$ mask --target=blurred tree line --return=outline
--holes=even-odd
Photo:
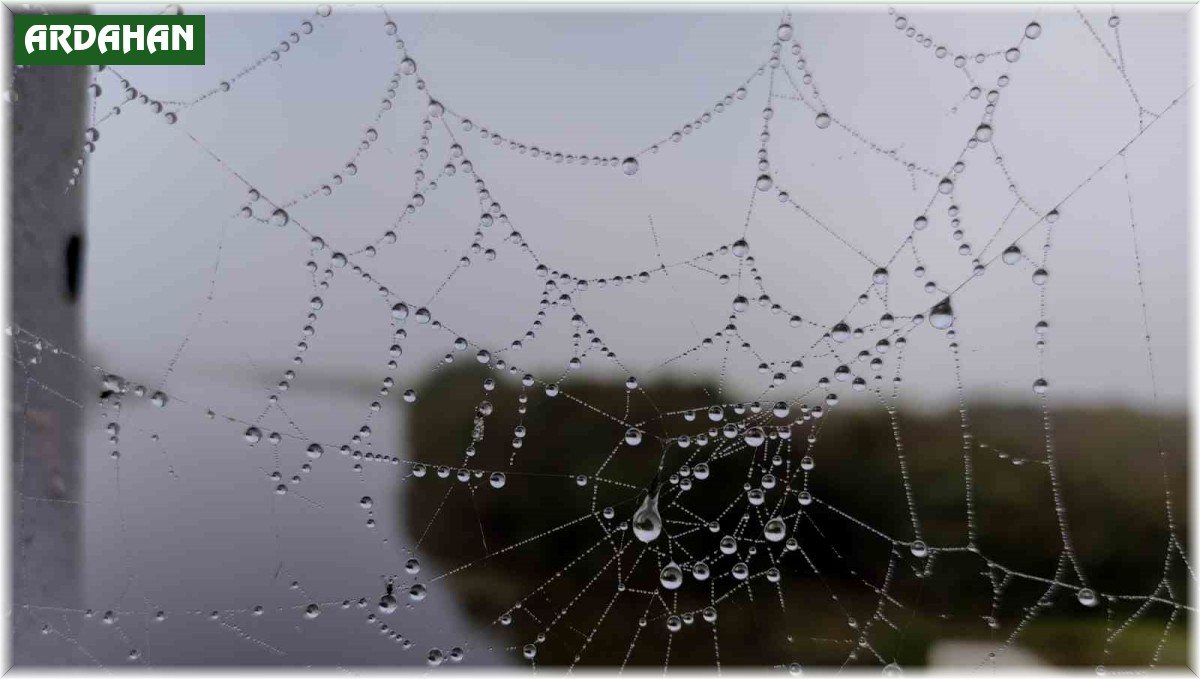
[[[1151,664],[1171,608],[1153,604],[1106,647],[1104,639],[1142,603],[1106,599],[1090,609],[1077,602],[1075,589],[1058,588],[1038,607],[1048,585],[988,569],[989,561],[1023,573],[1052,579],[1064,556],[1046,456],[1046,426],[1051,426],[1071,543],[1092,589],[1107,593],[1148,595],[1159,586],[1170,539],[1164,491],[1171,491],[1177,537],[1187,538],[1187,416],[1088,406],[1054,406],[1047,422],[1037,406],[969,403],[966,446],[961,412],[898,410],[895,422],[906,455],[912,500],[926,543],[938,548],[968,545],[964,448],[969,452],[977,551],[936,551],[923,559],[863,526],[905,543],[914,538],[892,421],[882,405],[825,407],[825,417],[792,428],[793,438],[709,461],[710,475],[682,493],[669,480],[683,463],[705,461],[715,446],[663,447],[662,438],[702,433],[714,425],[704,414],[708,406],[738,398],[700,381],[656,380],[643,394],[621,383],[571,378],[557,397],[548,397],[540,385],[527,389],[527,413],[518,413],[520,384],[476,364],[441,368],[420,387],[401,448],[409,458],[431,463],[428,475],[401,484],[401,519],[427,573],[444,573],[466,565],[439,583],[479,625],[492,628],[499,646],[517,648],[536,642],[538,664],[647,665],[674,665],[741,666],[924,664],[931,642],[946,639],[991,640],[999,646],[1030,611],[1037,611],[1016,642],[1051,663],[1107,667]],[[780,480],[767,494],[766,509],[802,484],[798,461],[807,452],[814,460],[807,488],[817,500],[802,508],[793,495],[784,499],[783,515],[805,514],[788,525],[798,550],[764,542],[746,499],[745,483],[757,487],[765,470]],[[619,525],[630,519],[658,469],[662,457],[664,535],[646,549]],[[1185,664],[1188,620],[1180,610],[1157,664]],[[756,555],[722,556],[716,543],[742,523],[745,537],[759,539]],[[674,592],[660,588],[657,576],[669,557],[685,568],[684,585]],[[1187,600],[1186,566],[1174,556],[1167,577],[1176,599]],[[482,401],[492,404],[472,457],[466,457]],[[645,422],[640,446],[625,446],[622,422]],[[681,611],[695,612],[691,623],[671,634],[665,618]],[[739,583],[728,574],[734,558],[748,562],[753,577]],[[701,558],[712,566],[712,578],[698,583],[687,570]],[[703,621],[701,610],[718,599],[716,624]],[[464,483],[455,478],[461,468],[489,471]],[[488,473],[505,470],[505,486],[492,488]],[[778,584],[761,576],[773,561],[781,573]],[[518,424],[526,429],[519,449],[512,445]],[[694,422],[675,414],[687,410],[698,410]],[[715,534],[702,525],[714,519],[721,525]],[[727,407],[725,423],[743,419]],[[1078,585],[1070,571],[1056,579]],[[496,380],[491,392],[481,386],[489,376]],[[879,605],[884,581],[889,598]],[[451,472],[439,479],[438,464]]]

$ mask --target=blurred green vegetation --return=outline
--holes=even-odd
[[[424,574],[450,574],[438,582],[478,625],[491,628],[499,647],[519,648],[538,639],[538,664],[647,665],[676,665],[732,666],[924,664],[932,642],[949,639],[1004,641],[1030,610],[1038,611],[1015,642],[1050,663],[1065,665],[1145,666],[1155,659],[1160,666],[1186,663],[1187,617],[1181,610],[1164,638],[1170,606],[1152,604],[1106,646],[1105,640],[1142,606],[1137,600],[1104,600],[1092,609],[1077,602],[1075,589],[1059,588],[1046,597],[1046,583],[1011,577],[995,598],[987,560],[1039,578],[1053,578],[1063,554],[1045,453],[1047,424],[1038,408],[978,402],[968,408],[977,551],[940,551],[923,560],[873,531],[906,543],[914,537],[891,418],[883,408],[834,407],[825,417],[792,428],[794,437],[782,451],[778,440],[709,462],[712,474],[672,502],[678,489],[667,486],[660,504],[675,561],[685,567],[705,556],[714,576],[702,584],[686,573],[683,587],[668,594],[656,581],[669,549],[665,535],[646,549],[618,524],[631,518],[665,451],[657,437],[696,435],[713,426],[703,412],[710,404],[736,398],[702,382],[657,381],[643,394],[620,383],[570,379],[556,398],[530,387],[526,414],[518,414],[518,382],[475,365],[440,369],[419,390],[401,449],[434,467],[426,477],[401,484],[401,516],[409,536],[418,539]],[[1054,406],[1050,420],[1072,544],[1090,586],[1104,593],[1146,595],[1161,582],[1169,535],[1164,491],[1170,487],[1177,537],[1187,537],[1187,416],[1140,413],[1125,408]],[[900,407],[894,423],[907,458],[912,499],[926,542],[939,548],[967,546],[963,423],[959,411],[910,412]],[[817,499],[788,530],[801,547],[784,555],[782,543],[759,542],[758,554],[744,559],[758,576],[776,560],[783,577],[777,586],[761,576],[739,583],[727,575],[735,557],[721,557],[716,542],[745,520],[745,537],[762,537],[758,518],[748,512],[743,483],[754,483],[769,469],[781,480],[767,495],[767,509],[784,496],[788,475],[799,485],[798,459],[807,452],[816,460],[807,487]],[[678,612],[699,610],[732,590],[719,604],[716,625],[696,619],[673,636],[666,630],[664,599]],[[666,448],[663,481],[682,464],[706,461],[714,445]],[[494,406],[474,455],[464,465],[477,409],[484,399]],[[1174,555],[1167,579],[1177,600],[1187,599],[1186,566]],[[460,483],[454,474],[462,467],[472,470],[506,470],[506,485],[495,490],[485,475]],[[622,444],[625,422],[640,423],[647,436],[637,448]],[[686,525],[719,519],[720,533]],[[521,449],[512,445],[518,423],[528,430]],[[800,510],[794,494],[785,499],[784,516]],[[700,409],[695,422],[673,413],[689,409]],[[881,607],[878,589],[887,580],[889,597]],[[605,506],[615,508],[612,521],[598,515]],[[480,386],[489,375],[497,381],[491,392]],[[787,460],[776,468],[769,459],[777,452]],[[433,470],[440,464],[451,470],[444,480]],[[511,609],[510,626],[496,621]]]

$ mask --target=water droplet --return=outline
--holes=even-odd
[[[883,676],[892,677],[898,677],[903,675],[903,670],[897,663],[893,662],[886,665],[883,669]]]
[[[764,536],[768,541],[775,542],[779,542],[785,539],[786,535],[786,525],[782,518],[776,517],[769,520],[764,527]]]
[[[1043,378],[1039,378],[1034,381],[1033,386],[1033,391],[1037,394],[1041,395],[1046,393],[1048,389],[1048,382]]]
[[[683,582],[683,571],[673,560],[661,570],[659,580],[662,587],[668,590],[674,590],[679,588]]]
[[[788,41],[792,39],[793,35],[793,27],[788,23],[781,23],[777,30],[777,38],[781,41]]]
[[[953,192],[954,188],[954,184],[953,180],[947,177],[942,179],[939,183],[938,190],[941,194],[947,195]]]
[[[910,551],[915,557],[924,558],[928,553],[928,548],[925,542],[921,540],[915,540],[910,546]]]
[[[739,562],[734,564],[730,572],[733,578],[737,580],[745,580],[749,575],[749,569],[747,564],[743,562]]]
[[[773,181],[770,175],[764,174],[758,177],[756,181],[756,188],[760,191],[767,191],[773,187]]]
[[[980,124],[975,131],[975,138],[981,142],[987,142],[991,140],[993,136],[993,130],[991,126],[987,124]]]
[[[394,612],[399,604],[393,595],[388,594],[383,596],[378,603],[378,607],[381,612],[386,614],[390,614]]]
[[[244,438],[249,444],[254,444],[260,441],[262,437],[262,431],[256,427],[252,426],[245,430],[244,434]]]
[[[1022,258],[1022,252],[1018,245],[1014,244],[1005,249],[1002,255],[1002,260],[1005,264],[1014,265],[1020,262]]]
[[[1036,22],[1031,22],[1025,29],[1025,37],[1031,40],[1039,38],[1042,32],[1042,28],[1040,24]]]
[[[280,207],[272,213],[271,223],[279,227],[284,227],[289,223],[290,219],[288,213]]]
[[[954,318],[949,296],[932,308],[929,315],[930,324],[934,327],[940,330],[945,330],[952,327]]]
[[[1108,20],[1108,26],[1115,28],[1119,26],[1120,20],[1119,16],[1113,15]]]
[[[1032,282],[1039,286],[1045,284],[1048,279],[1048,273],[1045,269],[1039,268],[1032,275]]]
[[[760,447],[765,441],[765,434],[762,428],[758,427],[752,427],[747,429],[743,437],[743,441],[748,445],[752,447]]]
[[[153,405],[157,407],[165,407],[168,401],[168,397],[161,391],[156,391],[152,396],[150,400]]]
[[[739,239],[732,244],[731,251],[734,256],[739,258],[743,258],[747,256],[749,252],[749,247],[748,242],[744,239]]]
[[[434,667],[440,666],[444,659],[444,654],[439,648],[431,648],[428,652],[426,658],[426,662],[429,666]]]
[[[411,586],[409,590],[409,598],[413,601],[422,601],[427,596],[427,589],[423,584],[417,583]]]
[[[643,436],[641,431],[635,428],[628,428],[625,434],[625,442],[631,446],[636,446],[640,444]]]
[[[503,472],[497,471],[491,474],[489,482],[492,487],[498,489],[503,487],[506,483],[506,476]]]
[[[830,127],[832,120],[828,114],[824,112],[819,112],[815,119],[815,123],[818,128],[823,129]]]
[[[633,157],[626,157],[621,164],[621,168],[624,174],[632,176],[639,171],[639,163],[637,159]]]
[[[306,619],[314,619],[319,616],[320,612],[320,607],[315,603],[310,603],[305,609],[305,615],[304,613]]]
[[[1081,604],[1087,607],[1093,607],[1097,605],[1098,601],[1096,593],[1090,588],[1081,588],[1077,593],[1077,598],[1080,603]]]
[[[632,529],[636,538],[644,543],[651,543],[660,536],[662,529],[662,520],[657,507],[659,491],[658,483],[656,479],[652,484],[641,504],[632,517]]]

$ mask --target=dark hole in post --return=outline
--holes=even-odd
[[[73,303],[77,300],[82,279],[82,272],[83,262],[82,255],[83,245],[82,238],[78,235],[72,235],[69,239],[65,252],[67,297],[69,302]]]

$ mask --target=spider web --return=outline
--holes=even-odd
[[[10,328],[16,410],[43,391],[83,412],[86,424],[85,603],[49,607],[23,588],[34,557],[15,554],[14,619],[39,626],[49,653],[69,664],[378,664],[651,667],[873,667],[895,674],[942,638],[977,640],[968,665],[1023,664],[1022,643],[1064,628],[1087,650],[1062,662],[1095,666],[1171,664],[1186,632],[1189,583],[1183,434],[1158,412],[1185,407],[1185,392],[1162,372],[1162,336],[1184,332],[1152,311],[1178,307],[1154,273],[1182,242],[1183,189],[1162,189],[1156,168],[1184,137],[1184,86],[1140,77],[1133,58],[1184,70],[1157,40],[1177,40],[1152,13],[1020,10],[965,16],[880,8],[853,14],[779,12],[739,15],[760,42],[732,45],[753,57],[725,65],[732,79],[705,78],[679,99],[703,101],[698,115],[639,146],[598,131],[594,146],[549,111],[524,110],[501,130],[457,107],[501,109],[506,85],[441,77],[438,41],[470,18],[324,5],[312,13],[209,16],[211,36],[239,22],[284,33],[267,47],[249,27],[199,75],[173,82],[171,69],[99,68],[92,75],[90,121],[81,160],[63,169],[65,192],[86,178],[94,244],[92,330],[89,348],[61,346],[19,317]],[[1077,404],[1114,386],[1152,414],[1116,413],[1134,434],[1096,450],[1080,432],[1097,426]],[[1103,261],[1125,301],[1113,318],[1071,313],[1104,279],[1085,260]],[[1080,91],[1096,94],[1052,116],[1054,78],[1081,62],[1090,65]],[[61,363],[87,371],[93,390],[81,397],[46,377]],[[1116,562],[1100,548],[1143,513],[1152,515]],[[625,104],[650,118],[679,115],[651,93]],[[38,430],[16,433],[18,479]],[[114,226],[135,215],[155,248]],[[1110,255],[1078,241],[1092,227]],[[20,494],[16,521],[29,502],[62,501]],[[292,118],[318,128],[297,139]],[[1107,105],[1095,128],[1079,121]]]

